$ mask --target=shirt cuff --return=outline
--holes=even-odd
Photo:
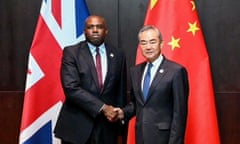
[[[105,105],[106,104],[103,104],[99,111],[99,113],[101,113]]]

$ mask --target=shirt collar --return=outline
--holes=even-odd
[[[154,61],[152,62],[153,66],[159,66],[163,60],[163,55],[161,53],[158,58]],[[149,62],[148,61],[148,63],[149,63]]]
[[[94,53],[96,48],[97,47],[92,44],[88,42],[87,43],[92,54],[93,53]],[[105,51],[105,47],[104,43],[99,46],[99,50],[100,52],[104,52]]]

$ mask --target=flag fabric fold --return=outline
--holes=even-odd
[[[83,28],[85,19],[89,14],[85,0],[74,0],[70,1],[54,0],[43,0],[38,21],[29,55],[27,75],[22,116],[19,140],[19,144],[57,144],[61,141],[54,137],[53,130],[61,107],[64,100],[64,95],[60,81],[60,70],[62,51],[65,46],[76,43],[84,39]]]
[[[197,13],[195,4],[193,0],[150,0],[144,24],[147,25],[153,25],[159,28],[163,36],[164,46],[162,50],[163,54],[168,58],[181,64],[186,67],[189,75],[190,94],[189,96],[187,125],[186,129],[185,140],[185,144],[220,144],[218,124],[215,104],[215,100],[212,82],[208,53],[207,52],[201,27]],[[135,127],[134,124],[135,119],[132,119],[129,124],[128,144],[135,144],[135,135],[129,132],[134,132]],[[136,64],[140,63],[145,60],[141,53],[140,47],[137,49]]]

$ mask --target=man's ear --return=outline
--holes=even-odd
[[[164,42],[165,41],[161,41],[160,46],[161,50],[163,48]]]

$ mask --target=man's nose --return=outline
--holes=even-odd
[[[152,47],[152,45],[149,41],[146,45],[147,50],[148,49]]]
[[[93,32],[98,32],[98,30],[97,26],[95,26],[92,28]]]
[[[97,27],[93,27],[93,31],[97,31]]]

